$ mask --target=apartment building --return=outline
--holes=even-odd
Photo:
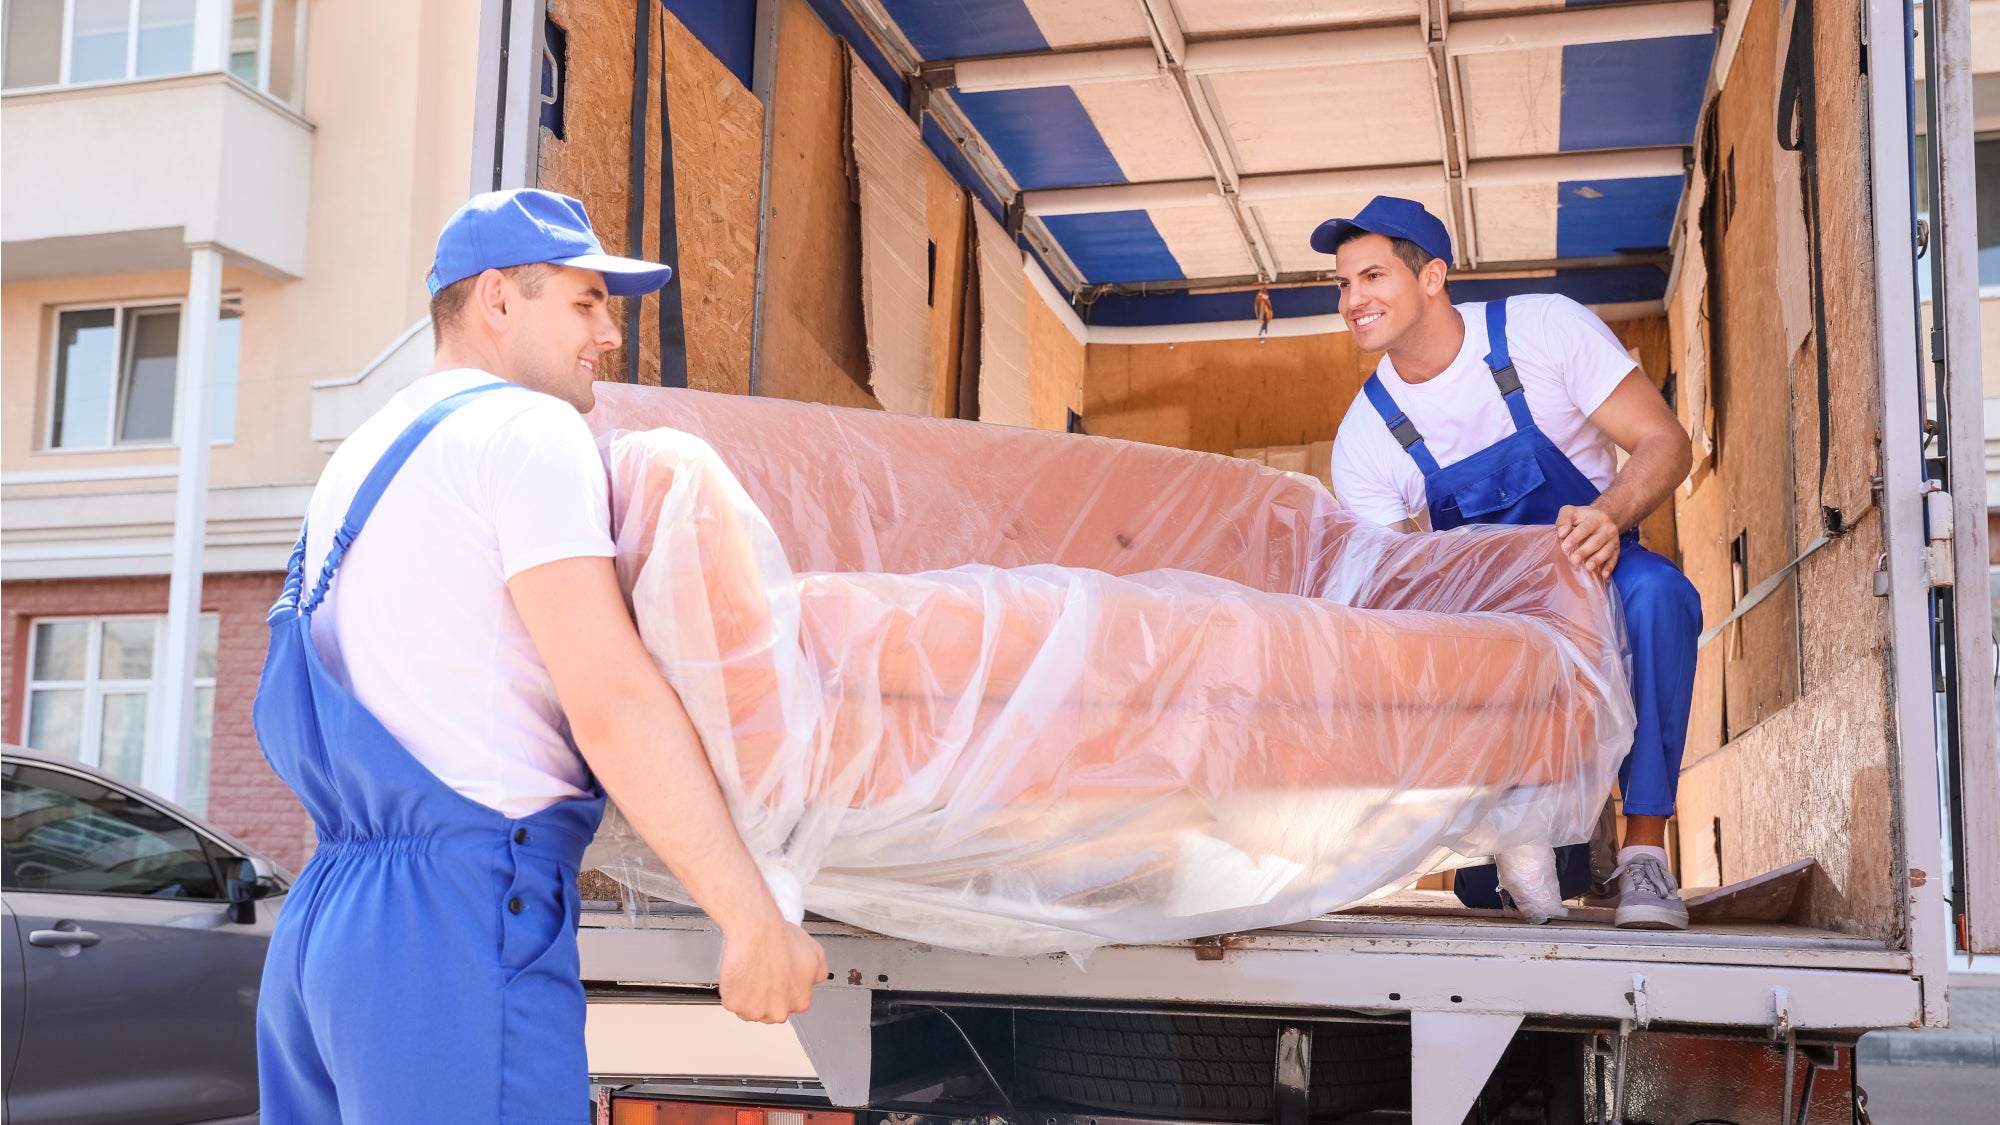
[[[266,643],[265,614],[276,597],[312,484],[336,442],[388,394],[388,377],[426,323],[425,273],[438,227],[469,191],[479,0],[4,0],[4,51],[0,51],[0,496],[0,717],[6,741],[73,755],[166,794],[294,867],[310,852],[310,822],[262,759],[249,716]],[[191,712],[182,716],[179,669],[192,664]],[[180,439],[206,429],[206,458]]]

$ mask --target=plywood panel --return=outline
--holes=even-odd
[[[1855,660],[1811,698],[1791,707],[1686,771],[1682,781],[1678,814],[1684,884],[1704,886],[1746,878],[1810,856],[1820,861],[1806,888],[1801,923],[1882,938],[1890,938],[1895,910],[1887,819],[1881,815],[1889,800],[1889,775],[1879,749],[1891,699],[1881,664]],[[1716,849],[1718,820],[1721,857],[1718,871]]]
[[[1715,324],[1714,390],[1718,431],[1716,469],[1728,497],[1724,539],[1741,556],[1736,584],[1747,590],[1787,565],[1796,554],[1792,406],[1788,370],[1793,354],[1770,299],[1782,282],[1777,272],[1778,206],[1773,184],[1779,19],[1776,3],[1753,9],[1729,84],[1717,102],[1718,150],[1724,154],[1723,174],[1733,182],[1711,230],[1710,283],[1716,308],[1726,311]],[[1728,651],[1723,675],[1728,728],[1732,738],[1785,707],[1798,696],[1798,591],[1788,586],[1741,619]]]
[[[849,135],[861,226],[862,294],[871,390],[889,411],[928,416],[932,398],[930,346],[927,166],[931,163],[914,122],[857,60],[848,71]]]
[[[1360,353],[1347,333],[1314,336],[1154,345],[1090,345],[1084,388],[1085,426],[1093,434],[1226,454],[1249,448],[1306,444],[1331,438],[1377,356]]]
[[[1752,543],[1753,582],[1820,534],[1820,503],[1842,508],[1853,531],[1800,564],[1796,585],[1773,596],[1791,617],[1793,665],[1774,669],[1791,680],[1798,698],[1751,725],[1734,712],[1743,696],[1725,691],[1729,637],[1702,651],[1678,821],[1680,852],[1691,884],[1737,879],[1811,855],[1822,862],[1808,893],[1807,922],[1895,942],[1901,937],[1893,856],[1885,605],[1872,596],[1871,575],[1881,549],[1879,513],[1869,510],[1879,403],[1874,358],[1873,264],[1865,141],[1865,91],[1859,83],[1825,82],[1819,92],[1823,244],[1828,289],[1825,314],[1831,362],[1831,451],[1823,498],[1818,483],[1818,399],[1812,340],[1789,348],[1778,287],[1807,284],[1796,265],[1777,277],[1780,194],[1771,189],[1777,49],[1784,31],[1775,0],[1758,0],[1718,109],[1716,159],[1704,212],[1712,319],[1714,472],[1676,497],[1683,565],[1701,592],[1710,625],[1729,612],[1728,543],[1745,526],[1770,547]],[[1858,73],[1855,0],[1821,0],[1818,45],[1822,74]],[[1785,641],[1768,622],[1745,632],[1737,687],[1774,673],[1768,646]],[[1703,350],[1698,309],[1688,309],[1673,342],[1681,363],[1695,363]],[[1773,498],[1785,501],[1782,524],[1769,513]],[[1732,152],[1737,192],[1727,189]],[[1723,735],[1725,696],[1731,735]],[[1715,870],[1719,821],[1721,870]]]
[[[1086,346],[1072,334],[1036,287],[1023,276],[1026,303],[1031,425],[1038,429],[1061,431],[1066,429],[1069,412],[1083,412],[1083,386],[1086,375]]]
[[[693,388],[747,394],[755,277],[756,239],[764,115],[762,103],[662,6],[674,164],[678,247],[673,258],[685,323],[689,386]]]
[[[762,104],[663,7],[649,31],[644,253],[672,263],[677,273],[669,292],[682,302],[690,386],[739,393],[747,390],[762,122]],[[612,253],[626,254],[630,192],[629,146],[634,30],[631,11],[568,0],[551,0],[550,15],[568,34],[565,140],[543,131],[538,183],[583,200],[601,240]],[[661,248],[659,223],[660,93],[663,74],[667,82],[675,164],[676,246]],[[641,298],[640,379],[650,385],[659,382],[658,297]],[[626,365],[623,348],[602,366],[606,377],[623,379]],[[624,300],[614,300],[614,316],[625,326]]]
[[[844,126],[846,62],[842,46],[802,0],[785,0],[781,14],[775,98],[761,390],[769,396],[879,409],[880,404],[865,388],[868,372],[860,292],[859,219],[846,179]]]
[[[963,343],[967,221],[966,194],[934,160],[928,164],[926,219],[931,258],[930,312],[932,416],[955,418],[959,359]]]
[[[979,335],[978,417],[982,422],[1018,426],[1032,426],[1032,393],[1028,353],[1026,289],[1022,252],[996,219],[982,207],[974,207],[973,212],[976,231],[975,248],[978,269]]]

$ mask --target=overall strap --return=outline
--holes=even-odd
[[[1518,430],[1526,430],[1534,427],[1535,423],[1526,401],[1521,382],[1511,360],[1506,331],[1507,312],[1506,298],[1486,302],[1485,308],[1490,350],[1486,358],[1486,362],[1500,391]]]
[[[1370,402],[1381,416],[1394,437],[1417,464],[1421,472],[1428,476],[1439,471],[1439,467],[1418,430],[1396,403],[1376,374],[1371,374],[1364,384],[1363,390]]]
[[[515,388],[516,384],[500,382],[478,386],[450,395],[427,409],[400,434],[369,473],[355,495],[341,527],[335,532],[318,581],[309,599],[299,612],[309,615],[323,600],[344,557],[388,486],[419,445],[445,418],[477,396],[496,390]]]

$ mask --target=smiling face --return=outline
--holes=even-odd
[[[564,400],[583,413],[594,405],[594,384],[602,355],[619,347],[622,337],[610,314],[604,280],[598,272],[569,267],[550,266],[537,285],[523,285],[519,277],[503,277],[508,321],[503,348],[507,370],[498,372],[511,381]]]
[[[1380,234],[1362,233],[1345,241],[1336,249],[1334,279],[1341,292],[1340,311],[1361,350],[1371,352],[1391,352],[1412,335],[1438,303],[1450,307],[1444,288],[1446,268],[1442,261],[1434,258],[1413,270],[1389,237]]]

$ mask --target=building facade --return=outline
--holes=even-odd
[[[164,793],[296,869],[310,851],[311,828],[300,806],[263,763],[249,712],[266,644],[264,624],[317,475],[335,444],[386,396],[386,377],[426,321],[425,273],[438,227],[469,191],[479,0],[4,0],[5,46],[0,65],[0,532],[0,715],[5,741],[73,755]],[[186,737],[161,728],[181,666],[193,675],[192,709]],[[206,404],[207,459],[181,448],[187,403]],[[192,511],[206,530],[197,553],[174,533]],[[192,631],[192,666],[170,649]]]

